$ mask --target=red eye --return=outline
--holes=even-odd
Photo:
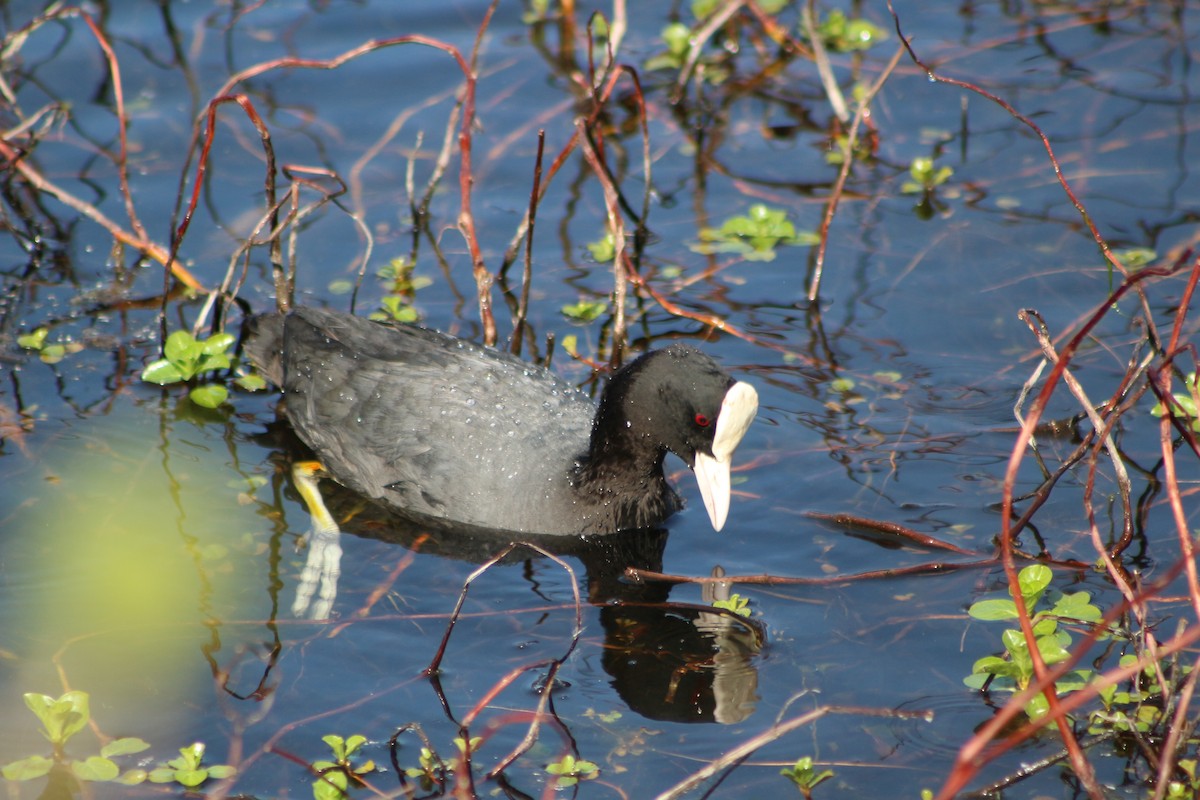
[[[696,425],[702,428],[708,427],[710,423],[710,419],[702,413],[696,413],[694,419]]]

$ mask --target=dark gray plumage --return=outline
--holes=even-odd
[[[713,443],[727,417],[718,456],[717,512],[705,488],[705,502],[718,529],[728,504],[728,459],[754,413],[756,398],[749,385],[735,382],[701,351],[678,344],[646,354],[613,375],[602,395],[600,407],[549,371],[498,351],[416,326],[380,324],[346,314],[302,307],[285,316],[266,315],[250,320],[245,351],[264,375],[283,389],[287,416],[300,438],[314,450],[328,474],[347,487],[405,513],[451,523],[520,532],[562,534],[600,533],[658,525],[680,506],[662,471],[664,455],[670,449],[695,468],[704,489],[703,464],[714,464]],[[730,412],[727,397],[739,400]]]

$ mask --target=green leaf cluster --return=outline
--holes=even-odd
[[[142,380],[161,385],[189,382],[200,374],[231,367],[231,357],[228,351],[237,339],[231,334],[223,332],[215,334],[202,341],[195,339],[188,331],[178,330],[169,335],[164,346],[164,357],[147,365],[142,372]],[[188,396],[195,404],[208,408],[215,408],[227,399],[228,391],[224,386],[217,384],[205,384],[192,388]],[[244,388],[254,388],[251,384]]]
[[[1129,247],[1131,248],[1114,249],[1113,254],[1118,257],[1127,269],[1134,271],[1148,266],[1158,258],[1157,252],[1153,248],[1137,247]]]
[[[933,158],[927,157],[917,157],[911,161],[909,171],[911,180],[904,182],[901,187],[901,192],[905,194],[926,194],[931,193],[939,186],[945,183],[953,174],[953,170],[950,166],[935,167]]]
[[[749,600],[734,592],[728,599],[719,599],[712,602],[713,607],[727,610],[744,617],[748,617],[751,613],[749,606]]]
[[[649,58],[645,63],[644,67],[646,71],[651,71],[667,69],[677,70],[683,67],[690,49],[692,32],[689,26],[680,22],[675,22],[668,25],[662,29],[660,36],[666,46],[666,51]]]
[[[582,300],[577,303],[562,306],[560,310],[562,314],[575,323],[586,324],[594,321],[608,310],[608,303],[601,301]]]
[[[690,247],[693,251],[705,254],[721,252],[734,252],[751,261],[770,261],[776,257],[776,248],[782,245],[812,245],[820,240],[813,232],[797,232],[784,210],[771,208],[764,204],[753,204],[745,215],[731,217],[718,228],[705,228],[700,231],[700,243]]]
[[[671,23],[662,29],[660,36],[666,46],[666,51],[649,58],[644,65],[645,71],[678,70],[684,67],[693,45],[693,32],[722,5],[723,0],[692,0],[691,10],[696,26],[690,26],[682,22]],[[731,74],[730,69],[721,65],[713,56],[704,55],[698,58],[697,66],[702,67],[698,71],[706,81],[714,85],[721,85]],[[776,14],[787,5],[788,0],[759,0],[758,6],[765,14]]]
[[[1174,780],[1168,782],[1166,796],[1167,800],[1194,800],[1200,793],[1200,779],[1197,775],[1197,759],[1180,759],[1176,764],[1177,770],[1186,776],[1186,780]]]
[[[422,747],[420,752],[419,767],[413,767],[405,769],[405,774],[410,777],[419,779],[423,790],[429,791],[436,785],[441,785],[447,773],[454,771],[454,765],[443,761],[437,753],[432,751],[427,747]],[[472,737],[468,742],[461,737],[457,737],[452,741],[462,756],[466,756],[468,748],[473,752],[482,741],[482,737]]]
[[[40,359],[45,363],[50,364],[58,363],[68,354],[82,349],[82,345],[75,343],[46,343],[50,331],[44,327],[40,327],[30,333],[19,335],[16,344],[25,349],[37,351]]]
[[[236,771],[234,767],[228,765],[202,766],[205,749],[204,743],[197,742],[179,749],[180,757],[159,765],[148,774],[148,779],[154,783],[177,783],[189,789],[197,787],[210,778],[221,779],[231,777]]]
[[[1089,718],[1089,733],[1098,734],[1113,731],[1141,736],[1168,723],[1163,710],[1167,704],[1163,697],[1164,692],[1154,665],[1146,665],[1130,684],[1128,689],[1120,689],[1115,685],[1104,686],[1097,691],[1104,708],[1092,712]],[[1120,658],[1118,666],[1127,667],[1137,663],[1137,655],[1127,654]],[[1184,676],[1191,672],[1191,667],[1179,665],[1175,669],[1177,675]]]
[[[817,26],[817,33],[826,49],[831,52],[842,53],[867,50],[888,38],[886,30],[866,20],[857,18],[848,18],[843,11],[834,8]]]
[[[148,776],[145,770],[133,769],[123,773],[113,758],[142,752],[151,746],[143,740],[135,737],[127,737],[111,740],[101,747],[99,754],[80,759],[69,759],[64,752],[67,742],[90,723],[90,699],[86,692],[76,690],[67,692],[57,698],[35,693],[24,694],[24,702],[42,724],[42,735],[52,744],[53,756],[34,755],[9,763],[0,768],[0,775],[10,781],[26,781],[43,777],[57,767],[66,767],[78,781],[103,781],[134,785],[145,781]]]
[[[529,25],[540,24],[547,21],[551,18],[549,12],[549,4],[550,0],[528,0],[528,10],[522,14],[521,20],[523,24]]]
[[[418,321],[420,316],[415,306],[415,292],[432,284],[432,279],[412,274],[415,264],[405,257],[401,256],[393,259],[375,274],[385,282],[386,295],[381,299],[381,309],[373,312],[369,316],[372,320],[410,323]]]
[[[1061,593],[1055,597],[1053,605],[1047,609],[1036,609],[1044,598],[1053,576],[1051,570],[1043,565],[1035,564],[1022,569],[1018,577],[1019,588],[1027,611],[1032,613],[1031,621],[1037,650],[1045,664],[1052,665],[1067,660],[1072,639],[1069,633],[1059,628],[1059,621],[1097,622],[1103,617],[1100,609],[1091,603],[1088,592]],[[1026,689],[1034,676],[1033,656],[1020,628],[1005,629],[1001,637],[1005,650],[1004,656],[988,655],[974,662],[971,674],[963,680],[966,685],[979,690],[987,686],[997,690],[1014,691]],[[1016,620],[1019,616],[1013,599],[994,598],[975,602],[968,610],[969,616],[984,621]],[[1077,670],[1057,682],[1056,691],[1060,694],[1084,687],[1091,676],[1091,670]],[[1039,695],[1027,704],[1025,711],[1030,718],[1036,719],[1049,711],[1045,696]]]
[[[873,159],[874,155],[870,141],[867,137],[857,137],[852,141],[847,133],[839,133],[831,138],[825,153],[825,163],[835,166],[842,166],[848,154],[852,156],[855,161],[869,161]],[[864,99],[859,97],[862,87],[857,83],[852,90],[856,100],[861,104]]]
[[[597,263],[607,263],[611,262],[615,259],[616,253],[615,239],[613,233],[608,231],[604,236],[597,240],[586,245],[587,248],[593,260]]]
[[[557,762],[549,764],[545,767],[546,772],[557,777],[556,783],[560,787],[566,787],[574,785],[581,780],[589,780],[599,776],[599,768],[595,763],[581,759],[577,759],[573,754],[566,754]]]
[[[694,17],[698,20],[703,20],[710,16],[724,4],[724,0],[692,0],[691,9]],[[789,0],[759,0],[758,6],[765,14],[778,14],[787,4]]]
[[[442,774],[452,771],[451,766],[446,764],[438,755],[426,747],[422,747],[420,753],[419,766],[405,769],[405,775],[419,780],[421,787],[424,791],[429,791],[436,785],[440,784]]]
[[[339,735],[330,734],[321,738],[331,749],[332,760],[318,760],[311,763],[311,768],[319,775],[313,784],[314,800],[343,800],[352,779],[376,770],[376,765],[371,759],[358,764],[353,764],[351,758],[367,741],[366,736],[354,735],[344,739]]]
[[[1193,431],[1200,432],[1200,409],[1197,405],[1197,399],[1200,395],[1197,382],[1197,375],[1194,371],[1185,377],[1183,391],[1173,393],[1170,400],[1171,412],[1174,416],[1183,418],[1187,421]],[[1167,413],[1166,406],[1160,402],[1150,409],[1150,413],[1157,417],[1162,417]]]
[[[394,294],[381,297],[381,309],[370,313],[369,318],[376,321],[391,321],[405,323],[411,323],[419,321],[419,314],[415,306],[401,295]]]
[[[798,760],[793,766],[781,769],[780,774],[788,778],[800,791],[805,798],[810,798],[812,790],[820,783],[834,776],[834,772],[830,770],[817,771],[813,764],[813,759],[806,756]]]

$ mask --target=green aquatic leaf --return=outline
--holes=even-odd
[[[602,238],[586,245],[592,259],[598,263],[607,263],[614,260],[616,253],[615,240],[613,235],[610,231]]]
[[[1035,720],[1039,719],[1047,714],[1049,710],[1049,703],[1044,694],[1036,694],[1026,705],[1024,709],[1026,714],[1031,720]]]
[[[972,604],[968,610],[968,614],[973,618],[984,621],[994,621],[1016,619],[1018,615],[1015,604],[1011,599],[985,599]]]
[[[110,759],[99,756],[92,756],[83,761],[72,761],[70,765],[72,773],[82,781],[110,781],[116,779],[120,773],[119,767]]]
[[[65,356],[67,352],[67,346],[60,344],[51,344],[43,347],[39,353],[39,357],[44,363],[53,364],[60,362]]]
[[[141,376],[142,380],[147,382],[165,385],[181,382],[185,379],[182,373],[175,364],[164,358],[153,362],[145,367]]]
[[[148,772],[143,769],[131,769],[120,775],[115,781],[117,783],[130,786],[137,785],[145,782],[148,777]]]
[[[225,355],[225,351],[236,342],[236,337],[230,333],[224,332],[219,332],[209,337],[202,343],[201,352],[206,355]]]
[[[111,757],[136,753],[149,749],[150,744],[139,738],[135,737],[126,737],[111,741],[102,747],[100,753],[103,756],[111,758]]]
[[[1145,267],[1157,259],[1158,255],[1156,251],[1150,248],[1140,247],[1131,247],[1122,249],[1114,249],[1113,253],[1128,269],[1135,270]]]
[[[1067,660],[1070,656],[1068,648],[1071,640],[1069,635],[1064,632],[1059,632],[1052,635],[1042,637],[1037,639],[1037,647],[1045,664],[1051,665]]]
[[[267,383],[265,379],[256,373],[252,373],[237,377],[234,382],[238,386],[247,391],[261,391],[267,387]]]
[[[19,335],[17,338],[17,344],[24,349],[41,350],[44,344],[49,332],[48,328],[42,327],[28,334]]]
[[[1083,591],[1071,593],[1065,593],[1055,604],[1051,612],[1058,616],[1083,621],[1093,622],[1102,619],[1103,613],[1100,608],[1090,602],[1090,593]]]
[[[1057,621],[1051,617],[1040,616],[1034,620],[1032,628],[1035,637],[1039,637],[1055,633],[1057,626]]]
[[[149,781],[153,783],[172,783],[175,779],[175,768],[164,766],[160,766],[150,771],[147,776]]]
[[[196,361],[202,353],[203,347],[190,333],[184,330],[176,330],[169,335],[163,349],[164,358],[178,365]],[[187,375],[188,379],[193,376]]]
[[[563,306],[560,310],[567,318],[579,323],[590,323],[598,318],[608,310],[608,303],[601,301],[594,301],[582,300],[577,303]]]
[[[745,215],[728,218],[719,228],[705,228],[700,231],[700,243],[690,247],[695,251],[706,254],[721,252],[734,252],[751,261],[769,261],[775,258],[777,247],[783,245],[810,245],[819,241],[819,237],[813,232],[797,232],[784,210],[774,208],[758,203],[751,206]]]
[[[200,769],[184,770],[176,770],[173,776],[174,781],[186,787],[191,788],[198,786],[205,782],[209,776],[209,770],[201,768]]]
[[[866,20],[858,18],[847,18],[844,12],[834,9],[817,25],[817,34],[827,49],[833,52],[843,53],[868,49],[882,41],[886,40],[888,35],[886,30]]]
[[[711,603],[713,607],[727,610],[744,617],[750,616],[751,612],[748,599],[735,593],[725,600],[716,600]]]
[[[228,391],[224,386],[217,384],[206,384],[192,389],[189,393],[189,397],[193,403],[206,408],[215,409],[225,402],[228,396]]]
[[[321,773],[312,783],[314,800],[346,800],[349,781],[345,773],[339,770],[333,770]]]
[[[54,760],[40,755],[34,755],[5,765],[0,769],[0,773],[6,780],[15,781],[24,781],[36,779],[45,776],[54,766]]]
[[[1018,575],[1018,582],[1021,593],[1026,602],[1027,607],[1031,610],[1053,578],[1053,573],[1049,568],[1039,564],[1034,564],[1022,569]]]
[[[86,726],[90,719],[89,696],[85,691],[69,691],[57,698],[35,693],[24,694],[24,701],[44,725],[43,735],[54,744],[61,745]]]
[[[992,675],[999,677],[1018,678],[1019,670],[1013,662],[1003,658],[989,655],[977,660],[972,667],[972,673],[980,675]]]

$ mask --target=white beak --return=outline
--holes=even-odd
[[[755,416],[758,405],[757,391],[749,384],[737,381],[727,392],[718,415],[712,448],[712,455],[697,452],[693,468],[704,504],[715,530],[720,531],[725,523],[730,503],[730,471],[732,455]]]

